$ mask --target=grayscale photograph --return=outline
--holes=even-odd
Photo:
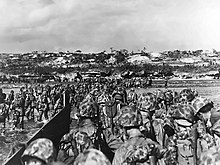
[[[220,0],[0,0],[0,165],[220,165]]]

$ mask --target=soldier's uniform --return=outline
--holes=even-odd
[[[111,134],[104,130],[103,129],[98,116],[98,104],[95,102],[91,102],[87,100],[89,102],[84,102],[80,104],[78,118],[79,116],[79,123],[78,128],[73,129],[67,137],[71,137],[69,138],[65,138],[64,136],[64,141],[66,144],[63,150],[60,150],[60,155],[66,155],[68,155],[64,157],[67,158],[65,162],[66,163],[71,163],[76,157],[79,153],[83,152],[82,148],[87,149],[91,147],[94,148],[101,150],[110,160],[113,158],[113,151],[117,145],[116,141],[117,141]],[[88,147],[82,147],[82,145],[78,145],[79,140],[77,140],[77,136],[78,132],[84,132],[80,134],[81,139],[90,139],[90,141],[89,145],[85,145]],[[87,138],[82,138],[83,136],[86,137],[86,133],[88,136]],[[62,158],[62,156],[58,157]],[[79,143],[82,144],[84,143]],[[64,159],[59,159],[62,160]]]
[[[155,94],[149,92],[147,93],[142,93],[142,94],[138,101],[137,106],[140,110],[141,116],[142,114],[143,122],[143,126],[142,131],[143,131],[145,136],[150,138],[155,141],[159,141],[159,140],[161,136],[161,129],[159,128],[160,124],[157,124],[157,123],[156,119],[154,123],[153,119],[154,118],[152,118],[155,111],[156,105],[156,99]],[[155,128],[157,129],[157,133],[155,132]]]
[[[212,146],[216,145],[214,136],[213,135],[215,134],[211,134],[211,132],[207,130],[211,127],[210,117],[211,115],[211,111],[214,106],[212,101],[210,99],[202,97],[197,96],[192,102],[193,107],[194,105],[196,118],[198,118],[197,123],[197,130],[198,134],[197,145],[197,156],[198,156],[202,153],[208,151]]]
[[[214,146],[215,145],[219,147],[220,147],[220,110],[218,109],[213,109],[215,110],[211,111],[210,121],[212,125],[211,129],[210,127],[210,132],[213,137],[214,142]]]
[[[128,92],[127,99],[128,103],[132,103],[136,104],[138,99],[138,96],[133,87],[132,89],[131,87],[130,92]]]
[[[132,136],[128,137],[128,140],[123,143],[120,147],[120,148],[116,150],[112,165],[125,165],[134,164],[138,165],[140,164],[144,164],[146,165],[150,163],[151,158],[155,158],[156,156],[156,159],[161,158],[165,152],[157,143],[148,138],[146,138],[138,131],[137,133]],[[142,124],[142,117],[140,113],[135,107],[130,106],[126,106],[121,109],[122,112],[119,118],[119,124],[126,129],[135,128],[136,128],[136,131],[140,129],[137,128]]]
[[[48,97],[47,97],[45,93],[41,95],[39,99],[41,100],[39,100],[38,109],[40,114],[39,115],[39,119],[37,120],[41,121],[44,114],[44,119],[48,120],[49,116],[48,115],[49,109],[49,105],[50,101]]]
[[[100,116],[102,123],[103,127],[106,128],[110,128],[111,123],[110,119],[108,115],[106,103],[110,101],[111,100],[113,99],[111,97],[106,91],[104,92],[100,95],[98,96],[97,101],[99,105],[100,112]]]
[[[190,89],[192,88],[188,88],[186,89],[182,89],[184,90],[180,91],[179,96],[179,100],[181,103],[192,102],[192,101],[197,95],[197,91]]]
[[[4,94],[2,88],[0,88],[0,104],[5,103],[6,96],[5,92]]]
[[[94,149],[89,149],[83,152],[84,153],[79,154],[74,163],[74,165],[95,165],[93,164],[98,165],[111,165],[110,161],[107,158],[101,151]]]
[[[92,148],[94,148],[92,141],[86,132],[83,132],[79,130],[73,130],[68,134],[64,135],[64,136],[61,141],[57,159],[60,161],[64,162],[66,165],[73,164],[73,163],[78,155],[79,154],[87,149]]]
[[[174,147],[176,144],[177,148],[177,151],[176,164],[184,165],[189,164],[195,164],[197,161],[197,156],[201,154],[200,153],[205,151],[212,146],[213,142],[212,143],[212,138],[205,130],[206,125],[204,125],[204,121],[202,120],[198,120],[198,114],[202,113],[206,113],[206,112],[211,110],[212,104],[207,99],[195,98],[191,103],[187,103],[187,102],[180,104],[176,104],[170,107],[169,115],[170,114],[174,120],[174,125],[175,135],[170,139],[174,138],[172,139],[170,144]],[[167,147],[171,147],[170,146],[168,142]],[[171,163],[167,161],[168,165],[169,164]]]
[[[183,165],[194,164],[192,144],[192,132],[191,132],[194,120],[194,109],[192,105],[188,104],[176,104],[171,106],[168,113],[171,117],[170,125],[169,123],[170,129],[171,127],[175,134],[170,136],[165,140],[166,142],[166,147],[171,149],[172,150],[171,154],[166,157],[164,162],[168,165],[172,165],[176,164]]]

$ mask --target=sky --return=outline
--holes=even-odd
[[[0,52],[12,52],[49,51],[74,51],[79,49],[85,52],[97,52],[105,50],[109,52],[110,48],[117,49],[126,49],[130,51],[136,51],[141,50],[145,47],[147,51],[151,51],[182,50],[213,49],[220,50],[220,1],[218,0],[0,0]]]

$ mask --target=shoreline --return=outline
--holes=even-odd
[[[168,86],[173,87],[182,87],[189,86],[185,83],[188,82],[199,82],[197,81],[206,82],[219,82],[219,87],[220,85],[220,79],[214,79],[213,77],[207,76],[209,77],[197,78],[196,77],[190,78],[181,78],[175,77],[168,79]],[[0,84],[0,88],[5,89],[13,89],[20,88],[26,84],[33,84],[31,85],[40,84],[61,84],[59,83],[66,84],[74,84],[74,82],[47,82],[43,83],[2,83]],[[156,79],[152,79],[153,81],[152,86],[147,88],[156,87],[164,87],[164,83],[165,79],[163,78],[160,78]],[[206,84],[199,84],[200,87],[204,85],[206,87],[208,85],[212,85],[216,86],[216,84],[210,84],[204,83]],[[134,79],[140,80],[142,79],[137,77],[137,78]],[[189,84],[194,86],[195,85],[193,83],[191,83]],[[195,83],[196,86],[198,83]],[[179,84],[178,85],[178,86],[175,85]]]

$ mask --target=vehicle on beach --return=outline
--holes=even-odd
[[[25,75],[19,75],[18,78],[20,81],[20,82],[31,83],[43,83],[47,81],[47,82],[50,81],[57,81],[61,80],[59,78],[54,76],[55,75],[27,75],[23,74]]]

